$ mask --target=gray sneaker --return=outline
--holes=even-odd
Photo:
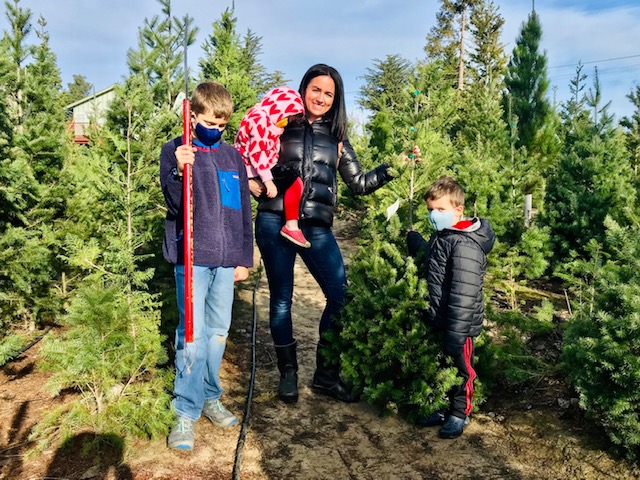
[[[192,450],[194,445],[194,422],[186,417],[178,416],[175,425],[171,431],[168,438],[168,447],[170,448],[184,450]]]
[[[232,426],[238,422],[237,418],[228,410],[224,406],[219,399],[214,400],[209,400],[205,402],[202,412],[203,415],[216,425],[222,427]]]

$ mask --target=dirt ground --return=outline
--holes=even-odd
[[[52,449],[41,455],[30,455],[29,431],[48,409],[61,402],[73,401],[73,393],[52,399],[42,388],[48,377],[37,370],[38,344],[0,370],[0,479],[225,479],[236,478],[245,479],[504,479],[640,479],[640,471],[612,455],[605,433],[582,418],[569,398],[557,397],[564,389],[543,388],[524,394],[497,395],[477,410],[462,437],[454,440],[439,440],[436,429],[420,429],[397,417],[381,417],[380,412],[365,403],[343,404],[313,393],[309,387],[314,367],[318,320],[323,304],[320,290],[301,263],[296,266],[296,284],[293,313],[296,337],[299,343],[300,397],[296,405],[285,405],[276,396],[278,375],[268,329],[268,287],[264,276],[255,294],[257,310],[256,378],[246,437],[241,451],[237,449],[242,423],[226,429],[216,428],[204,418],[196,422],[196,446],[190,454],[167,450],[164,439],[137,442],[125,451],[116,447],[107,449],[96,456],[82,457],[77,449]],[[252,352],[252,310],[255,284],[246,283],[237,290],[236,312],[221,376],[226,391],[224,397],[230,409],[242,419],[249,386]],[[346,256],[353,250],[353,240],[338,236]],[[77,444],[94,433],[78,434]]]

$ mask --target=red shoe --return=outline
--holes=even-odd
[[[285,238],[296,245],[305,248],[310,248],[311,246],[310,242],[307,241],[303,234],[301,230],[293,230],[287,229],[286,225],[281,228],[280,234]]]

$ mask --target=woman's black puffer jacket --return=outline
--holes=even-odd
[[[287,125],[280,138],[281,144],[278,163],[273,170],[274,179],[278,185],[278,177],[286,177],[292,174],[300,176],[304,184],[300,212],[300,220],[323,226],[332,226],[334,213],[337,203],[337,169],[345,183],[354,194],[361,195],[373,192],[391,179],[387,172],[388,166],[383,164],[365,174],[348,139],[343,142],[342,153],[338,166],[338,141],[331,133],[331,122],[319,120],[311,124],[305,120]],[[279,191],[277,197],[270,199],[263,195],[259,200],[258,210],[283,213],[283,191]]]

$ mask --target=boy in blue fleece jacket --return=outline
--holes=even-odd
[[[220,139],[233,111],[233,104],[229,92],[218,83],[208,82],[196,86],[191,99],[192,121],[192,146],[182,144],[181,136],[163,145],[160,160],[160,179],[167,209],[163,253],[166,260],[174,265],[178,306],[180,317],[175,339],[176,354],[175,359],[176,372],[173,406],[178,417],[168,439],[168,447],[191,451],[194,443],[194,423],[202,414],[217,425],[224,427],[237,423],[236,417],[223,406],[219,399],[223,393],[218,374],[225,348],[231,320],[235,281],[245,280],[248,276],[248,269],[253,266],[253,248],[252,215],[246,170],[242,158],[235,148]],[[184,304],[183,211],[183,194],[182,175],[185,164],[192,164],[193,200],[193,316],[194,338],[192,343],[185,343]]]

